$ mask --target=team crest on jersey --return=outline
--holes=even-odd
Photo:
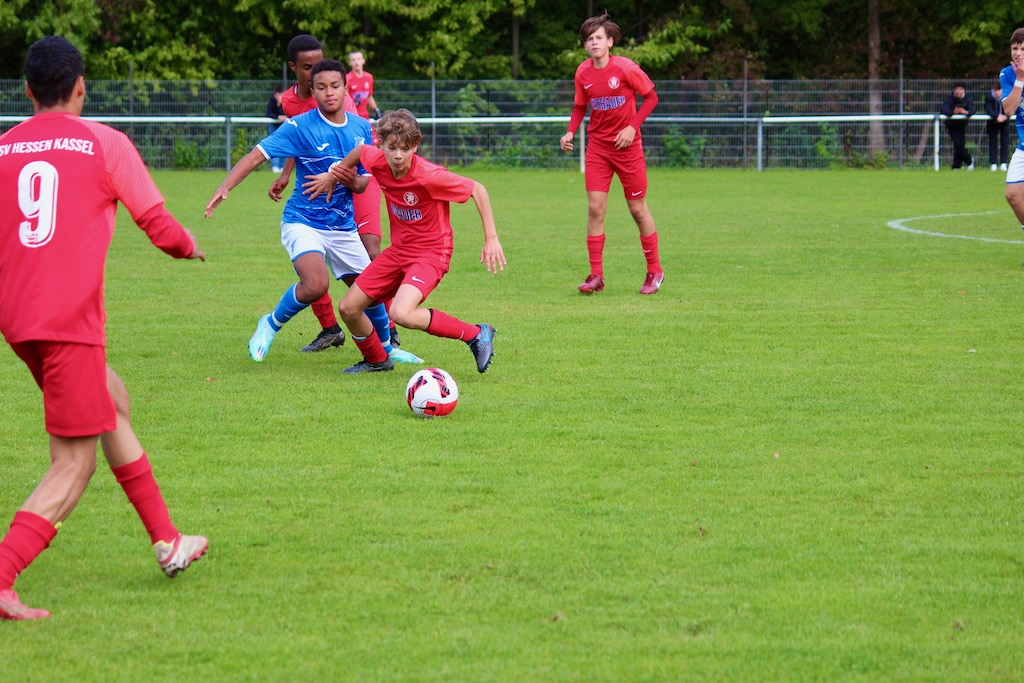
[[[403,196],[406,203],[411,206],[418,204],[418,197],[415,193],[411,192],[405,192]]]
[[[617,76],[613,76],[609,79],[608,84],[611,89],[617,89],[620,85],[620,80]]]

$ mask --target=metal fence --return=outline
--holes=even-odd
[[[642,130],[649,164],[654,167],[815,168],[874,166],[933,168],[936,152],[941,159],[951,155],[946,136],[941,135],[935,148],[934,119],[908,120],[899,114],[935,115],[943,98],[952,90],[953,80],[877,81],[875,86],[881,113],[894,118],[883,123],[883,154],[869,153],[870,124],[866,121],[832,120],[780,121],[776,118],[868,115],[871,85],[867,80],[725,81],[658,81],[659,106]],[[485,164],[509,167],[574,168],[580,161],[557,150],[573,100],[572,81],[377,81],[375,98],[385,108],[405,107],[424,120],[424,155],[451,165]],[[268,132],[261,117],[276,81],[89,81],[85,116],[119,117],[110,123],[131,136],[149,165],[155,168],[221,168],[227,159],[240,157]],[[19,117],[32,113],[21,81],[0,80],[0,117]],[[983,116],[969,122],[968,146],[976,151],[987,146]],[[992,81],[967,81],[979,112]],[[0,121],[0,132],[14,124],[10,119]]]

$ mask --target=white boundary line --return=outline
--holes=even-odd
[[[968,216],[977,216],[1004,213],[1003,211],[987,211],[989,212],[971,213],[945,214],[913,217],[894,220],[887,223],[890,228],[910,233],[931,236],[979,241],[992,243],[1015,244],[1024,244],[1023,240],[1010,240],[962,235],[955,235],[931,231],[921,230],[908,227],[904,224],[913,221]]]

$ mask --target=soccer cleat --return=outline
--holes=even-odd
[[[248,346],[249,352],[252,359],[258,363],[263,361],[277,333],[273,328],[269,322],[270,314],[261,317],[258,322],[256,330],[250,340]]]
[[[392,346],[396,348],[400,347],[400,343],[399,332],[396,326],[392,326],[389,330],[391,341]]]
[[[468,344],[476,359],[478,372],[482,373],[486,371],[491,362],[494,355],[493,346],[493,339],[496,332],[495,328],[487,323],[478,324],[480,331],[478,335],[468,342]]]
[[[423,364],[424,360],[415,355],[410,352],[400,349],[394,344],[394,340],[392,340],[392,349],[389,355],[391,360],[397,363],[416,364]]]
[[[163,572],[170,578],[174,578],[178,574],[188,568],[191,563],[197,560],[207,552],[208,546],[208,541],[205,537],[184,535],[179,533],[173,543],[159,541],[153,544],[157,559]]]
[[[1000,170],[1003,171],[1007,171],[1007,162],[1006,164],[1005,162],[1000,164]]]
[[[998,168],[997,164],[992,163],[991,166],[990,171],[995,172],[999,169]]]
[[[643,295],[650,295],[656,293],[660,288],[664,280],[664,272],[654,273],[648,272],[644,282],[639,291]]]
[[[583,293],[591,293],[604,290],[604,281],[602,276],[590,274],[583,283],[579,285],[578,290]]]
[[[319,352],[334,347],[339,347],[344,344],[346,337],[344,331],[339,328],[338,332],[334,332],[327,329],[323,329],[314,340],[302,348],[300,352],[307,353],[312,353]]]
[[[966,169],[968,170],[966,171],[973,171],[974,169],[974,162],[972,161],[971,163],[967,165]]]
[[[0,619],[15,620],[35,620],[50,617],[50,613],[44,610],[31,608],[23,604],[13,589],[0,591]]]
[[[361,361],[352,366],[345,368],[342,372],[346,374],[357,374],[362,373],[390,371],[394,369],[394,361],[389,357],[386,361],[379,363],[373,363],[366,360]]]

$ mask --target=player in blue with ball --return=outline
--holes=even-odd
[[[364,191],[370,176],[360,167],[339,173],[347,178],[329,197],[311,201],[304,196],[299,182],[286,203],[281,220],[281,238],[300,281],[288,288],[272,312],[259,319],[255,332],[249,342],[249,354],[255,362],[262,362],[281,327],[326,292],[329,285],[328,263],[336,278],[350,284],[371,263],[355,226],[352,193]],[[324,59],[313,65],[311,81],[317,108],[288,120],[276,131],[262,141],[233,167],[206,207],[205,216],[209,219],[219,204],[228,198],[229,192],[265,161],[274,158],[295,158],[298,178],[326,172],[355,148],[372,140],[372,132],[368,122],[357,116],[349,116],[343,109],[346,86],[344,66],[336,60]],[[388,315],[382,303],[366,309],[366,315],[389,356],[386,362],[422,363],[420,358],[391,346]]]

